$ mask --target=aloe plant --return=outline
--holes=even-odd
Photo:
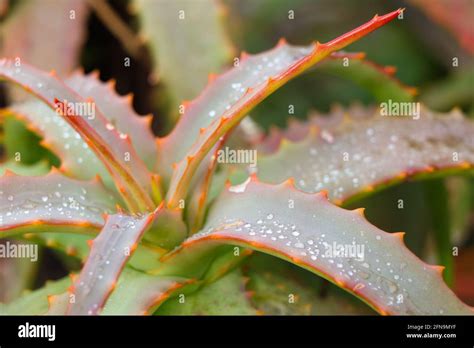
[[[96,74],[76,73],[61,80],[54,72],[43,72],[21,61],[6,59],[0,60],[0,77],[22,87],[38,99],[10,105],[1,114],[19,118],[43,138],[42,144],[61,159],[61,166],[44,175],[22,176],[7,169],[1,178],[0,237],[26,236],[85,260],[81,271],[1,306],[0,311],[6,314],[258,314],[266,312],[254,304],[264,297],[265,281],[251,276],[244,278],[238,266],[254,251],[273,255],[328,280],[368,305],[379,314],[473,314],[473,309],[460,301],[443,281],[442,266],[432,266],[422,261],[404,246],[403,232],[386,233],[367,221],[363,209],[347,210],[340,207],[350,201],[404,180],[429,178],[456,173],[472,173],[474,154],[473,123],[455,112],[450,115],[438,115],[423,107],[415,129],[411,120],[396,117],[384,119],[378,109],[356,108],[334,111],[330,117],[311,117],[305,122],[293,124],[288,131],[277,131],[257,142],[248,142],[246,146],[259,150],[258,166],[250,174],[240,167],[226,166],[215,176],[219,151],[248,112],[281,86],[321,62],[331,67],[330,61],[345,56],[340,50],[396,18],[402,10],[378,17],[325,44],[316,42],[304,47],[292,46],[282,40],[272,50],[255,55],[243,54],[233,68],[219,76],[212,76],[202,93],[195,100],[183,104],[184,111],[170,135],[155,140],[150,128],[149,118],[138,118],[128,100],[116,94],[113,85],[101,82]],[[362,257],[329,256],[324,253],[330,245],[349,245],[363,247]],[[254,282],[255,290],[241,291]],[[401,92],[407,99],[410,94],[402,88]],[[234,181],[224,185],[222,178]],[[349,299],[335,303],[354,303]],[[261,298],[255,291],[263,290]]]

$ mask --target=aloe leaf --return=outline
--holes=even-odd
[[[115,89],[115,82],[112,80],[106,83],[101,82],[97,73],[93,73],[86,75],[80,73],[76,73],[65,80],[66,84],[77,93],[84,98],[92,98],[103,115],[122,133],[127,133],[137,153],[150,170],[154,170],[157,160],[157,151],[155,142],[155,138],[151,130],[152,115],[140,116],[133,110],[131,95],[123,96],[118,95]]]
[[[177,277],[159,277],[136,271],[127,267],[124,270],[118,281],[117,286],[105,305],[101,314],[104,315],[147,315],[151,314],[164,302],[175,295],[176,291],[185,292],[194,290],[196,281]]]
[[[310,194],[294,189],[291,180],[276,186],[261,183],[253,176],[245,184],[229,187],[215,203],[203,230],[189,239],[163,259],[162,275],[170,274],[188,277],[197,269],[183,269],[183,265],[206,254],[215,254],[222,243],[246,247],[284,259],[323,277],[363,300],[381,314],[473,314],[473,309],[462,303],[442,280],[442,267],[428,265],[408,250],[403,243],[403,233],[386,233],[372,225],[363,216],[362,209],[348,211],[331,204],[324,193]],[[343,254],[337,254],[342,247]]]
[[[85,263],[90,252],[89,242],[91,238],[91,235],[81,234],[50,232],[45,233],[29,233],[24,236],[26,240],[43,245],[51,249],[59,251],[69,256],[74,257]],[[129,265],[140,271],[151,271],[161,266],[159,259],[162,255],[166,253],[166,250],[149,244],[150,243],[140,243],[131,257],[129,261]]]
[[[33,62],[39,67],[46,70],[55,69],[60,74],[70,73],[78,65],[81,47],[84,41],[86,32],[86,23],[89,11],[85,0],[74,0],[66,2],[47,0],[42,2],[32,1],[22,1],[12,16],[8,16],[2,24],[0,31],[2,42],[0,46],[0,56],[16,57],[22,60]],[[20,96],[19,91],[11,91],[14,100],[18,100]]]
[[[187,227],[182,218],[182,213],[181,209],[169,209],[162,203],[156,211],[152,225],[144,236],[144,240],[162,248],[169,250],[175,247],[187,237]]]
[[[43,139],[40,144],[49,150],[61,159],[61,170],[66,173],[79,179],[88,180],[98,175],[104,180],[104,184],[109,188],[114,188],[114,183],[109,173],[105,167],[87,144],[81,137],[68,123],[49,107],[40,101],[31,100],[25,102],[13,104],[1,112],[8,116],[10,115],[23,122],[27,125],[29,129],[43,137]]]
[[[224,136],[215,147],[208,161],[203,162],[208,165],[203,167],[203,175],[195,178],[193,185],[195,189],[190,195],[186,213],[186,220],[188,221],[189,229],[191,234],[196,233],[201,228],[204,221],[209,198],[209,193],[212,182],[214,172],[217,166],[218,154],[226,140],[228,136]]]
[[[451,220],[448,202],[449,198],[448,192],[443,180],[429,180],[424,183],[424,192],[427,206],[430,210],[430,214],[432,222],[432,228],[434,231],[434,236],[437,258],[437,262],[445,266],[444,279],[449,286],[453,285],[454,278],[453,269],[453,256],[451,236]]]
[[[258,55],[244,57],[239,65],[228,72],[216,78],[203,92],[197,99],[186,106],[186,111],[173,131],[169,135],[158,142],[159,150],[164,162],[161,166],[170,171],[172,163],[178,160],[170,182],[167,198],[168,203],[171,207],[175,207],[181,199],[185,198],[192,177],[202,160],[214,146],[218,140],[237,125],[247,114],[250,110],[273,92],[290,80],[325,58],[333,52],[341,49],[366,35],[397,17],[402,10],[398,10],[389,14],[374,18],[365,24],[325,44],[316,43],[306,47],[300,47],[290,46],[282,41],[273,50]],[[196,131],[204,127],[197,135]]]
[[[135,270],[129,267],[125,267],[118,281],[116,288],[107,301],[100,315],[149,315],[164,302],[178,291],[183,292],[194,290],[193,281],[175,277],[158,277],[149,275]],[[48,297],[49,306],[47,314],[52,315],[62,315],[66,314],[69,301],[71,295],[67,292],[63,292],[56,295]]]
[[[324,126],[322,122],[331,123],[328,119],[313,119],[308,124],[305,138],[294,142],[283,140],[278,151],[272,154],[259,156],[257,170],[259,178],[263,181],[273,183],[280,182],[289,177],[294,178],[297,187],[308,192],[316,192],[326,189],[332,201],[338,204],[345,204],[350,200],[354,200],[380,189],[405,180],[409,177],[429,177],[458,171],[469,170],[474,163],[474,123],[454,112],[448,115],[435,115],[425,109],[421,109],[420,118],[416,120],[405,117],[388,117],[380,116],[380,111],[371,111],[366,109],[363,117],[352,115],[330,127]],[[320,124],[320,129],[314,128],[310,129],[313,124]]]
[[[434,3],[426,0],[409,0],[410,3],[418,7],[430,18],[450,31],[454,36],[462,47],[472,55],[474,54],[474,43],[472,31],[470,14],[472,14],[474,10],[474,4],[468,0],[459,0],[454,3],[455,6],[451,12],[446,10],[453,4],[450,0],[440,0]]]
[[[350,80],[371,92],[377,101],[383,102],[389,99],[395,100],[400,102],[413,101],[416,92],[416,88],[410,87],[405,85],[395,78],[396,68],[389,66],[381,66],[369,60],[365,59],[365,54],[356,54],[352,53],[336,52],[323,62],[318,66],[318,70],[346,79]]]
[[[0,178],[1,188],[0,195],[1,199],[0,210],[1,225],[0,230],[1,237],[5,237],[26,232],[49,232],[54,231],[90,233],[96,233],[103,224],[102,214],[115,210],[115,199],[101,184],[99,180],[88,182],[80,181],[63,176],[59,171],[54,169],[45,176],[24,177],[8,172]]]
[[[115,128],[101,113],[93,101],[82,98],[58,79],[55,75],[45,73],[25,64],[17,66],[14,61],[5,59],[0,62],[0,76],[18,84],[35,95],[60,115],[77,131],[106,166],[116,183],[118,190],[124,198],[132,212],[145,211],[150,211],[154,210],[154,204],[148,193],[154,192],[153,185],[157,184],[156,180],[135,152],[128,135],[118,132]]]
[[[155,64],[155,73],[165,85],[175,104],[177,110],[178,103],[182,100],[195,97],[204,87],[211,71],[217,72],[231,57],[231,46],[221,24],[222,10],[217,2],[212,0],[191,1],[187,0],[163,1],[139,0],[134,2],[141,21],[143,34],[149,41]],[[194,57],[191,65],[189,61],[190,55]],[[200,31],[195,29],[200,27]]]
[[[323,279],[319,278],[288,263],[263,254],[256,254],[249,258],[242,267],[244,274],[247,278],[246,289],[251,297],[251,301],[261,314],[266,315],[365,315],[376,314],[361,301]]]
[[[59,280],[47,282],[42,288],[32,291],[27,292],[17,299],[9,303],[3,304],[0,303],[0,315],[40,315],[45,314],[48,310],[48,297],[51,296],[60,294],[66,291],[71,282],[70,277],[65,277]]]
[[[135,270],[129,267],[125,267],[120,277],[115,290],[108,300],[101,314],[104,315],[135,315],[150,314],[177,291],[184,292],[186,286],[194,290],[192,281],[181,278],[173,277],[161,278],[149,275]],[[10,303],[4,304],[0,303],[0,315],[65,315],[70,297],[70,293],[66,291],[71,284],[71,277],[65,277],[60,280],[47,282],[45,286],[37,290],[25,293],[23,296]]]
[[[80,273],[75,280],[70,293],[74,296],[74,301],[69,304],[67,314],[80,315],[94,315],[99,313],[108,298],[116,285],[117,280],[124,266],[136,248],[142,236],[149,227],[153,220],[154,214],[149,214],[139,217],[130,216],[119,213],[107,216],[105,224],[101,232],[91,244],[91,251],[87,260]]]
[[[26,125],[19,120],[14,118],[12,114],[8,115],[8,111],[0,110],[0,118],[4,117],[3,121],[3,144],[6,153],[6,157],[12,160],[22,163],[26,165],[35,163],[47,159],[53,164],[57,165],[60,161],[46,149],[40,145],[41,138],[36,134],[28,129]]]
[[[29,289],[33,285],[38,269],[39,262],[38,261],[41,257],[41,251],[38,251],[36,256],[33,255],[29,258],[9,258],[4,256],[0,258],[0,284],[6,284],[1,286],[0,287],[0,302],[9,302],[17,298],[25,289]],[[0,239],[0,247],[7,249],[14,245],[19,250],[20,248],[29,247],[28,243],[5,239]]]
[[[249,300],[249,296],[245,290],[245,279],[239,270],[235,270],[215,282],[200,289],[183,298],[178,297],[167,301],[155,312],[155,315],[254,315],[258,313],[252,306]],[[220,296],[216,294],[225,294],[225,296]]]
[[[27,176],[43,175],[49,172],[50,168],[46,161],[40,161],[30,165],[26,165],[21,162],[19,162],[12,160],[6,162],[0,163],[0,176],[2,176],[8,171],[9,171],[18,175]]]

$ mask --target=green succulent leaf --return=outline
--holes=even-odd
[[[195,290],[194,282],[186,279],[175,277],[159,277],[153,276],[140,272],[129,267],[125,267],[121,275],[114,291],[108,300],[101,313],[103,315],[137,315],[150,314],[164,302],[178,291],[183,292]],[[70,294],[67,290],[72,284],[71,277],[65,277],[60,280],[47,282],[45,286],[37,290],[26,293],[21,297],[12,302],[4,304],[0,303],[0,315],[62,315],[66,313],[70,298]]]
[[[401,102],[413,101],[414,97],[417,93],[415,88],[404,85],[398,80],[394,76],[396,69],[390,66],[381,66],[369,60],[365,59],[365,54],[361,53],[352,53],[336,52],[318,66],[318,70],[352,81],[369,91],[379,103],[390,99]]]
[[[0,178],[1,192],[0,216],[2,223],[0,229],[0,235],[3,237],[30,232],[65,232],[96,233],[103,224],[102,214],[115,210],[115,200],[112,194],[105,189],[98,179],[88,182],[71,179],[63,175],[54,168],[50,173],[44,176],[34,176],[30,177],[20,176],[8,172]]]
[[[43,315],[48,311],[49,305],[48,297],[64,293],[70,285],[71,281],[70,277],[65,277],[59,280],[47,282],[43,287],[37,290],[27,292],[17,299],[9,303],[3,304],[0,303],[0,315]]]
[[[307,192],[316,192],[327,189],[331,201],[342,204],[404,180],[410,177],[430,177],[455,172],[470,171],[474,163],[474,123],[455,112],[445,115],[437,115],[426,109],[421,108],[419,120],[406,117],[385,117],[380,115],[380,110],[358,109],[353,108],[345,112],[341,110],[328,117],[313,117],[305,124],[293,125],[287,133],[274,133],[264,146],[267,149],[274,148],[280,144],[279,149],[273,153],[259,156],[257,170],[258,176],[263,182],[278,183],[289,177],[294,178],[296,187]]]
[[[44,175],[50,171],[50,167],[46,161],[40,161],[30,165],[26,165],[21,162],[19,162],[12,160],[6,162],[0,163],[0,176],[6,175],[7,170],[15,174],[25,176],[31,176]]]
[[[20,164],[29,165],[35,164],[36,162],[43,161],[47,159],[54,164],[58,164],[59,160],[51,153],[46,149],[40,145],[41,138],[36,134],[28,129],[24,122],[15,118],[15,114],[6,110],[0,110],[0,119],[2,120],[3,132],[3,144],[7,158]]]
[[[196,284],[195,280],[176,277],[162,277],[154,276],[134,270],[127,266],[120,277],[116,288],[110,297],[101,313],[103,315],[150,315],[163,303],[171,297],[175,296],[177,292],[184,293],[195,290]]]
[[[408,250],[403,243],[403,233],[386,233],[372,225],[365,219],[361,209],[348,211],[331,204],[323,193],[309,194],[295,189],[290,180],[276,186],[260,183],[254,175],[250,180],[238,186],[234,186],[225,191],[215,203],[203,230],[186,241],[177,249],[163,258],[164,264],[160,274],[170,274],[188,277],[199,276],[200,269],[183,269],[183,262],[187,264],[206,255],[215,255],[220,244],[230,244],[250,248],[282,258],[323,277],[363,300],[381,314],[473,314],[473,309],[462,303],[443,281],[440,267],[426,264]],[[343,254],[339,254],[342,245]]]
[[[74,295],[75,301],[70,303],[68,307],[67,314],[78,315],[94,315],[100,312],[115,286],[118,278],[131,255],[135,250],[141,238],[145,232],[150,226],[154,218],[154,214],[149,214],[139,217],[130,216],[121,213],[107,216],[105,224],[100,234],[91,243],[91,251],[87,260],[79,275],[77,276],[71,289],[71,294]]]
[[[235,270],[229,273],[215,282],[202,288],[186,297],[185,300],[180,302],[180,297],[171,299],[164,303],[155,313],[155,315],[254,315],[258,313],[252,306],[249,300],[249,296],[245,290],[245,279],[239,270]],[[221,296],[217,294],[225,294],[225,296]]]
[[[263,254],[256,254],[248,259],[242,267],[247,278],[246,288],[251,297],[252,304],[264,315],[365,315],[376,314],[361,301],[323,279],[315,277],[311,274],[295,267],[291,264]]]
[[[212,0],[191,1],[187,0],[164,1],[138,0],[135,4],[140,17],[144,35],[148,38],[155,64],[155,70],[167,87],[169,92],[177,106],[181,100],[193,98],[204,88],[210,71],[219,71],[224,64],[230,59],[232,50],[221,24],[222,10],[217,2]],[[189,62],[190,55],[196,57],[190,65]]]
[[[108,122],[96,106],[93,100],[83,98],[69,88],[53,74],[48,74],[25,64],[17,66],[14,61],[5,59],[0,62],[0,76],[6,79],[18,84],[35,95],[60,115],[80,134],[94,152],[103,162],[114,179],[118,190],[121,194],[132,212],[147,211],[153,211],[154,205],[149,193],[156,192],[157,178],[151,174],[136,153],[131,143],[129,136],[116,130],[112,123]]]
[[[187,229],[186,225],[182,219],[182,209],[169,209],[162,203],[154,214],[154,219],[152,225],[148,231],[144,236],[144,240],[154,245],[168,250],[172,249],[182,242],[187,236]]]
[[[398,10],[389,14],[374,18],[365,24],[325,44],[316,43],[306,47],[291,46],[282,41],[272,50],[258,55],[242,57],[238,66],[218,77],[208,86],[198,98],[186,106],[186,111],[172,132],[166,137],[159,141],[159,151],[163,162],[161,166],[165,170],[171,170],[173,163],[177,161],[170,183],[167,198],[168,204],[173,207],[177,206],[179,201],[185,198],[192,178],[202,161],[219,140],[223,136],[235,127],[247,114],[250,110],[273,92],[292,79],[333,53],[354,42],[397,17],[402,10]]]
[[[32,287],[37,274],[41,257],[41,249],[35,257],[27,258],[16,258],[0,257],[0,285],[0,302],[9,302],[20,296],[24,290]],[[21,242],[9,239],[0,239],[0,248],[10,249],[13,245],[18,250],[25,247],[29,247],[29,243]]]
[[[49,107],[40,101],[32,100],[11,105],[6,109],[1,112],[5,115],[14,117],[24,122],[30,130],[40,135],[43,139],[40,144],[49,150],[61,159],[61,170],[68,174],[77,178],[87,180],[99,175],[104,181],[105,185],[109,188],[114,188],[114,183],[109,173],[105,167],[87,144],[81,137],[68,123]]]

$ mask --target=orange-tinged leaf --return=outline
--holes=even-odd
[[[204,158],[220,138],[236,126],[247,114],[251,109],[276,90],[290,80],[314,65],[332,53],[345,47],[397,17],[402,10],[398,10],[383,16],[376,16],[369,22],[325,44],[315,43],[307,47],[300,47],[290,46],[282,41],[271,51],[257,55],[244,57],[238,66],[215,79],[196,100],[191,103],[172,133],[158,143],[164,169],[170,171],[172,162],[178,160],[170,182],[167,200],[169,206],[175,207],[181,199],[185,198],[192,178]],[[206,127],[204,131],[197,136],[197,130],[202,127]]]
[[[188,239],[180,247],[163,258],[164,263],[159,274],[173,274],[187,277],[200,276],[201,270],[194,268],[183,269],[183,264],[188,264],[207,255],[216,255],[222,244],[229,244],[249,248],[284,259],[323,277],[360,298],[382,314],[474,314],[473,309],[461,302],[443,281],[440,268],[426,264],[406,248],[399,234],[387,233],[370,224],[360,212],[345,210],[330,203],[324,194],[308,194],[291,187],[286,182],[276,186],[260,183],[254,175],[246,184],[237,188],[232,186],[218,198],[210,212],[205,226],[202,231]]]
[[[118,190],[121,194],[132,212],[145,211],[151,211],[155,208],[150,195],[156,183],[143,162],[136,153],[127,134],[119,133],[111,123],[103,116],[93,100],[83,98],[68,87],[52,73],[48,74],[25,64],[17,65],[14,61],[5,59],[0,61],[0,76],[20,85],[26,90],[35,95],[66,120],[83,138],[96,154],[103,162],[114,179]]]

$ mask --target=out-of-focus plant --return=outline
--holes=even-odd
[[[402,233],[385,233],[364,219],[363,209],[347,210],[339,207],[405,180],[430,179],[457,173],[471,174],[474,161],[473,124],[456,111],[442,116],[423,107],[413,114],[417,118],[389,117],[383,109],[357,106],[346,109],[334,108],[328,116],[314,115],[303,121],[293,121],[285,131],[273,128],[268,136],[258,133],[232,141],[233,148],[224,144],[249,111],[282,86],[314,66],[346,77],[368,88],[378,100],[410,105],[415,91],[394,79],[393,70],[364,60],[364,54],[341,52],[343,48],[402,14],[401,9],[383,16],[375,16],[371,21],[325,44],[316,42],[308,46],[291,46],[282,39],[274,49],[255,55],[243,54],[234,60],[234,67],[221,75],[213,75],[197,99],[179,104],[180,117],[171,134],[155,140],[150,130],[150,118],[138,118],[128,100],[117,95],[112,85],[103,84],[96,74],[75,73],[64,78],[26,65],[21,58],[1,60],[0,77],[18,84],[39,99],[13,104],[2,111],[2,118],[18,118],[43,138],[41,144],[59,158],[61,166],[45,175],[29,176],[14,174],[11,162],[1,180],[1,237],[29,236],[86,261],[80,273],[49,284],[0,308],[4,313],[57,314],[202,314],[313,313],[313,303],[327,313],[370,313],[369,309],[333,289],[329,298],[314,297],[311,287],[324,290],[325,283],[304,279],[300,298],[279,294],[270,284],[280,282],[278,273],[269,273],[269,262],[250,261],[243,268],[247,281],[237,267],[255,250],[276,256],[326,279],[360,299],[380,314],[472,314],[472,308],[462,303],[442,280],[442,267],[427,265],[405,247]],[[169,65],[182,72],[174,59],[162,61],[163,77],[174,100],[194,93],[203,80],[175,76]],[[158,58],[168,44],[168,56],[182,59],[187,47],[170,46],[169,26],[163,26],[154,43]],[[196,76],[212,66],[218,67],[228,54],[223,53],[196,67]],[[235,156],[255,156],[252,167],[234,166]],[[359,252],[355,257],[345,257],[336,253],[340,246]],[[282,264],[281,273],[298,277],[299,272]],[[193,14],[174,7],[169,11],[179,17]],[[29,173],[42,175],[45,167],[39,166]],[[241,288],[252,287],[252,300]],[[150,9],[143,14],[146,28],[147,17],[156,11]],[[348,61],[354,67],[347,72],[343,68]],[[288,285],[294,288],[300,286],[288,279]],[[235,184],[222,184],[229,177]],[[223,170],[213,175],[219,163]],[[222,39],[217,28],[216,43]],[[188,26],[182,30],[193,36]],[[212,22],[217,12],[210,11]]]

